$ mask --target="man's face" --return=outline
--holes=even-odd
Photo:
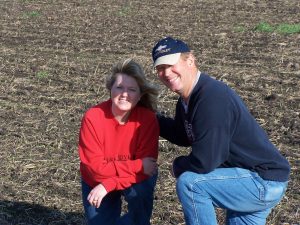
[[[174,65],[161,64],[161,65],[156,66],[156,68],[157,74],[159,78],[171,91],[175,92],[180,95],[184,95],[185,89],[187,85],[188,79],[187,80],[188,72],[188,66],[187,61],[180,58],[178,62]]]

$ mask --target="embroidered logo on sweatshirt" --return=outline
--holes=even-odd
[[[133,158],[132,156],[128,155],[119,155],[115,156],[114,157],[112,156],[103,158],[108,162],[115,161],[123,161],[132,160]]]
[[[185,119],[184,125],[186,132],[187,135],[190,142],[192,143],[194,140],[194,136],[192,128],[192,124],[191,124],[186,120]]]

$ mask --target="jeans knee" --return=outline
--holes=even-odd
[[[177,180],[176,185],[176,189],[178,197],[183,196],[189,195],[192,193],[197,192],[198,195],[202,195],[206,196],[207,194],[207,188],[208,188],[206,180],[201,174],[196,174],[192,172],[184,172]]]
[[[191,177],[188,172],[186,172],[182,174],[177,178],[176,185],[176,190],[178,195],[182,194],[180,193],[185,193],[190,189],[191,181]]]

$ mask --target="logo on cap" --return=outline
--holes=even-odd
[[[159,45],[155,51],[160,51],[168,46],[166,45],[160,45],[160,47]]]
[[[183,41],[176,39],[171,38],[173,37],[167,37],[162,39],[154,46],[154,47],[152,51],[152,56],[154,64],[154,66],[156,66],[160,64],[166,64],[173,65],[178,61],[180,54],[180,53],[189,52],[190,50],[188,46]]]

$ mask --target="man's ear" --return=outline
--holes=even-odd
[[[189,67],[190,65],[190,67],[195,65],[195,56],[194,58],[193,54],[189,54],[188,58],[187,59],[187,63]]]

